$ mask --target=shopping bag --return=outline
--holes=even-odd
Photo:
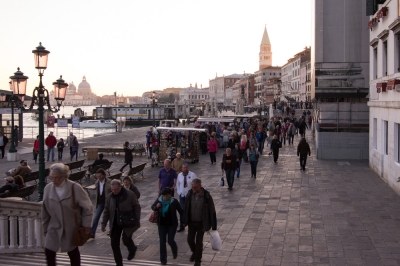
[[[224,177],[221,177],[220,182],[220,186],[224,186]]]
[[[221,249],[221,239],[219,234],[217,230],[211,230],[207,232],[210,234],[211,238],[210,243],[211,241],[212,248],[213,250],[218,251]]]

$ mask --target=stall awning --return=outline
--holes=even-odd
[[[382,92],[386,92],[387,90],[387,83],[385,82],[381,82],[376,84],[377,92],[378,93]]]
[[[389,80],[387,83],[387,90],[394,90],[396,85],[400,84],[400,80],[396,79],[391,79],[393,80]]]

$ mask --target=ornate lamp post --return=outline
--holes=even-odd
[[[156,96],[156,92],[154,91],[153,90],[152,95],[150,98],[150,100],[152,100],[153,117],[153,127],[155,127],[156,126],[155,121],[155,105],[157,104],[158,100],[158,98]]]
[[[55,113],[59,111],[66,94],[66,90],[69,85],[62,79],[62,75],[56,82],[53,82],[54,90],[54,97],[57,103],[57,107],[50,107],[49,91],[42,85],[42,78],[44,71],[47,67],[48,55],[50,52],[46,50],[41,44],[33,51],[35,63],[35,68],[38,69],[40,79],[39,86],[34,89],[30,106],[26,108],[23,103],[23,98],[26,93],[27,78],[19,69],[10,77],[12,84],[11,84],[13,95],[12,108],[14,104],[23,111],[31,111],[36,104],[38,106],[39,122],[39,176],[38,197],[38,201],[42,201],[43,197],[43,192],[45,184],[45,171],[44,148],[44,107]]]

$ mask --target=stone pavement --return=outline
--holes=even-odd
[[[217,252],[211,249],[208,234],[204,239],[203,265],[217,266],[222,265],[335,265],[400,265],[400,197],[368,167],[368,161],[320,161],[315,158],[314,146],[310,133],[307,138],[311,146],[312,156],[308,158],[306,172],[300,171],[296,148],[299,138],[295,136],[295,145],[285,145],[281,150],[278,163],[274,164],[272,158],[264,153],[259,160],[257,179],[250,178],[250,166],[243,164],[241,177],[235,180],[233,191],[228,191],[226,187],[219,187],[221,172],[219,165],[210,165],[208,155],[201,155],[199,163],[190,165],[190,170],[196,173],[203,181],[203,186],[210,191],[216,205],[219,232],[223,242],[221,251]],[[140,203],[142,207],[141,227],[133,236],[138,248],[136,259],[159,261],[159,247],[157,227],[147,221],[151,211],[150,206],[157,197],[157,177],[160,167],[152,168],[148,166],[145,171],[146,180],[134,180],[141,193]],[[81,146],[96,144],[101,145],[120,145],[126,140],[144,139],[144,133],[147,127],[86,140]],[[88,242],[81,250],[82,254],[104,256],[112,256],[109,239],[98,227],[96,238]],[[175,261],[169,253],[168,262],[187,264],[191,253],[186,242],[187,230],[182,233],[177,233],[175,238],[178,244],[179,252]],[[115,156],[112,172],[117,171],[123,162],[123,156]],[[0,171],[4,172],[16,164],[1,160]],[[148,160],[144,157],[136,156],[133,164]],[[217,153],[217,162],[221,162],[222,150]],[[31,154],[24,154],[20,157],[30,158]],[[126,249],[122,245],[123,255],[127,255]],[[36,171],[38,165],[32,165]]]

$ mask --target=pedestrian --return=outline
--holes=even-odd
[[[148,157],[148,159],[152,158],[152,151],[153,135],[153,127],[150,127],[149,131],[146,132],[146,150]]]
[[[307,155],[310,156],[311,154],[310,147],[305,138],[303,137],[300,141],[297,148],[297,156],[301,157],[300,158],[300,164],[301,170],[305,171],[305,168],[307,160]]]
[[[227,128],[228,127],[224,127],[224,129],[222,133],[223,139],[223,147],[226,148],[228,147],[229,137],[230,133]]]
[[[9,140],[8,139],[3,133],[4,132],[0,132],[0,143],[1,157],[2,155],[1,159],[5,158],[4,157],[4,151],[7,144]]]
[[[129,253],[127,259],[132,260],[135,256],[137,248],[132,239],[132,234],[140,228],[140,220],[141,208],[136,196],[135,193],[123,187],[120,180],[115,179],[111,181],[111,193],[107,195],[105,205],[102,222],[102,231],[105,232],[107,223],[110,222],[110,231],[111,245],[113,252],[115,262],[117,266],[122,266],[123,262],[120,246],[121,233],[123,243],[127,248]],[[132,224],[126,224],[122,221],[132,221]]]
[[[312,119],[313,120],[311,116],[309,116],[308,119],[308,127],[311,128],[312,123]]]
[[[164,188],[168,187],[172,189],[172,196],[174,196],[174,190],[176,186],[177,174],[175,170],[171,168],[171,162],[169,159],[165,159],[164,162],[164,168],[160,169],[158,179],[158,192],[159,196],[161,192]]]
[[[132,155],[133,148],[130,148],[129,142],[127,141],[126,141],[123,146],[125,156],[124,160],[125,164],[121,167],[120,172],[123,172],[123,169],[127,166],[129,165],[130,169],[132,168],[133,154]]]
[[[226,152],[223,156],[221,163],[222,174],[223,173],[225,172],[228,185],[228,189],[231,190],[233,189],[234,177],[234,175],[238,168],[239,162],[239,161],[235,154],[232,154],[232,152],[230,148],[226,148]]]
[[[290,123],[289,127],[287,131],[288,139],[288,143],[290,146],[291,142],[293,146],[294,136],[296,133],[296,129],[293,123]]]
[[[34,142],[33,148],[33,152],[32,153],[33,155],[33,159],[36,165],[37,162],[37,158],[39,153],[39,135],[37,135],[37,137]]]
[[[299,122],[299,133],[301,137],[305,137],[305,133],[306,129],[308,129],[307,125],[304,118],[302,118]]]
[[[274,135],[271,143],[271,147],[273,154],[275,164],[276,162],[277,164],[277,162],[279,155],[279,150],[282,146],[282,145],[277,135]]]
[[[218,150],[218,144],[215,139],[213,135],[212,136],[211,134],[210,139],[207,144],[208,150],[210,156],[211,164],[216,164],[216,153]]]
[[[111,180],[106,177],[106,172],[102,169],[98,169],[95,174],[97,178],[95,182],[96,200],[96,206],[95,213],[93,219],[91,232],[90,237],[95,239],[95,235],[98,224],[100,217],[104,210],[105,206],[105,201],[106,197],[110,192],[111,194]]]
[[[69,167],[61,163],[56,163],[51,166],[49,175],[51,182],[45,186],[41,213],[42,217],[42,224],[45,240],[44,246],[47,265],[52,266],[56,266],[56,252],[67,252],[70,259],[70,266],[81,266],[79,247],[73,245],[73,241],[74,233],[77,228],[75,226],[75,217],[77,217],[78,226],[84,226],[86,235],[90,233],[90,229],[93,213],[93,207],[91,201],[83,187],[68,179],[70,172]]]
[[[47,147],[47,161],[51,160],[50,159],[50,152],[51,154],[52,162],[54,162],[54,154],[55,146],[57,145],[57,141],[54,135],[53,136],[53,132],[50,132],[48,136],[45,140],[45,144]]]
[[[178,223],[176,213],[178,212],[182,217],[183,213],[183,209],[177,200],[171,196],[172,190],[168,187],[163,189],[160,196],[156,200],[151,207],[153,211],[158,211],[158,221],[157,221],[159,237],[160,245],[160,261],[162,265],[167,265],[167,251],[166,247],[167,237],[168,235],[168,243],[172,249],[173,259],[176,259],[178,254],[178,247],[174,239],[177,231]]]
[[[242,161],[243,155],[243,153],[239,146],[239,143],[236,143],[235,146],[234,150],[232,150],[233,154],[235,154],[238,160],[238,167],[236,173],[236,177],[239,178],[240,178],[240,169]]]
[[[14,146],[17,147],[18,147],[19,135],[19,128],[16,124],[14,127],[13,134],[14,132]]]
[[[241,136],[240,147],[242,154],[244,163],[247,164],[248,162],[247,151],[248,143],[246,134],[242,134]]]
[[[260,153],[259,152],[255,147],[252,143],[248,151],[248,157],[250,162],[251,168],[251,177],[257,178],[256,177],[256,175],[257,165]]]
[[[137,187],[134,185],[132,180],[131,177],[127,176],[126,175],[123,179],[123,184],[125,188],[130,190],[135,193],[135,194],[138,200],[140,197],[140,193]]]
[[[177,173],[178,174],[182,172],[182,166],[185,161],[181,156],[181,154],[180,153],[176,153],[176,158],[172,161],[172,165],[171,165],[172,167]]]
[[[185,204],[185,224],[188,225],[188,230],[187,241],[192,254],[190,258],[190,262],[195,262],[194,266],[200,266],[202,257],[203,245],[203,237],[205,232],[211,230],[217,230],[217,221],[215,207],[212,197],[208,191],[202,188],[201,181],[198,177],[192,180],[191,186],[191,190],[189,190]]]
[[[69,144],[70,150],[70,154],[72,154],[72,150],[71,145],[73,141],[74,137],[75,139],[75,134],[74,136],[72,130],[66,140],[65,146],[68,146]]]
[[[190,171],[189,170],[189,165],[185,162],[182,167],[182,171],[177,177],[176,189],[179,196],[179,201],[182,209],[185,210],[185,204],[186,196],[190,188],[191,181],[195,178],[197,178],[196,174]],[[181,232],[184,231],[184,218],[183,214],[181,215],[180,216],[180,224],[179,228],[177,232]]]
[[[28,174],[32,172],[31,168],[28,165],[28,164],[27,160],[21,160],[20,162],[20,166],[18,168],[11,172],[6,171],[6,175],[11,176],[15,176],[19,175],[23,176]]]
[[[79,147],[79,143],[76,137],[74,137],[72,143],[70,144],[71,152],[71,162],[73,159],[75,155],[76,158],[76,162],[78,159],[78,153]]]
[[[60,138],[59,142],[57,144],[58,157],[58,161],[61,161],[62,160],[63,150],[65,146],[63,139],[64,138]]]

